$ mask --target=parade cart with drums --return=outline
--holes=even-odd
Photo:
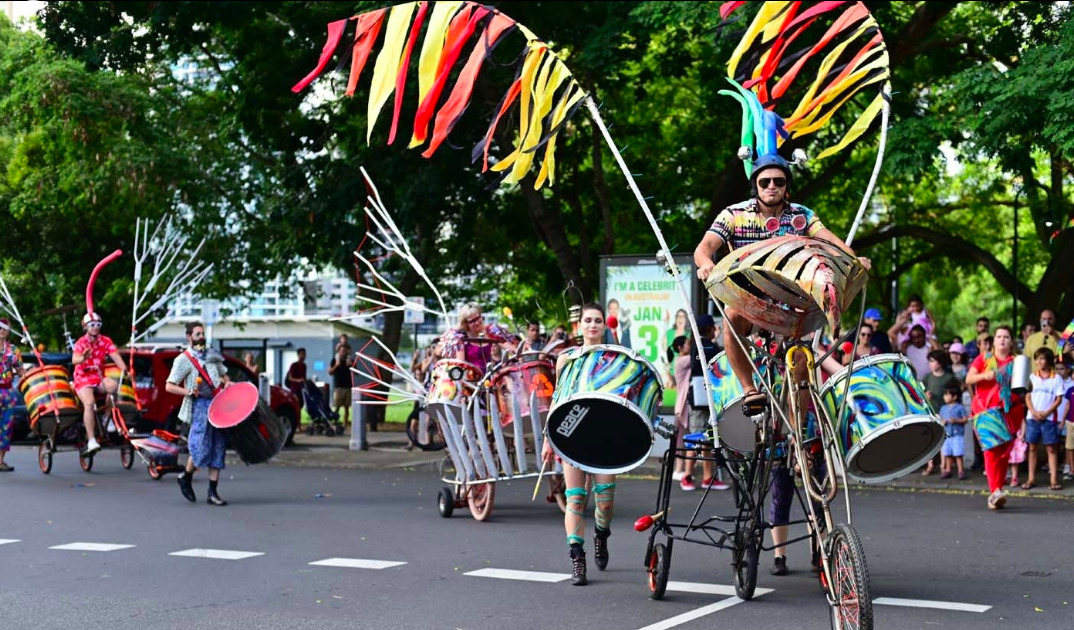
[[[84,450],[86,442],[82,403],[75,395],[67,369],[58,365],[43,365],[28,371],[18,386],[29,412],[31,431],[41,440],[38,444],[38,463],[43,474],[50,474],[52,467],[54,454],[63,450],[62,445],[69,445],[78,452],[81,469],[91,472],[96,454],[86,454]],[[136,447],[130,442],[131,436],[128,428],[137,422],[138,412],[133,388],[128,381],[123,380],[118,366],[108,364],[105,376],[115,379],[119,385],[117,393],[99,397],[94,412],[97,436],[103,449],[117,448],[120,452],[121,464],[127,470],[133,466]]]
[[[426,398],[426,410],[446,444],[446,457],[442,465],[442,480],[446,485],[438,494],[438,509],[441,516],[450,517],[456,508],[467,506],[475,520],[485,521],[494,507],[496,482],[546,477],[549,481],[549,499],[566,508],[561,465],[547,471],[540,461],[544,438],[543,429],[551,404],[555,383],[555,365],[548,355],[539,352],[508,356],[483,374],[478,366],[456,359],[443,359],[433,364],[431,389]],[[471,338],[468,343],[497,343],[491,339]]]

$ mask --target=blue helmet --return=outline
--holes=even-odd
[[[750,179],[751,187],[754,192],[756,191],[757,175],[762,171],[769,168],[777,168],[784,172],[787,179],[787,185],[789,190],[793,181],[793,176],[790,165],[786,160],[777,154],[766,154],[758,158],[753,164]]]

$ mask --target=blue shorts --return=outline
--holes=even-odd
[[[1057,444],[1059,440],[1058,433],[1058,423],[1051,421],[1039,421],[1027,417],[1024,440],[1028,444],[1037,444],[1052,445]]]
[[[957,436],[951,436],[946,438],[942,447],[942,456],[947,457],[964,457],[964,437],[962,434]]]

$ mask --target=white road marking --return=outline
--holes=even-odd
[[[77,542],[68,544],[50,547],[50,549],[59,550],[84,551],[93,551],[104,552],[120,550],[134,547],[136,545],[116,544],[92,543]]]
[[[308,563],[314,566],[322,566],[352,568],[367,569],[384,569],[407,564],[407,562],[375,560],[344,558],[330,558],[328,559]]]
[[[645,627],[639,630],[666,630],[686,623],[741,603],[745,601],[736,597],[731,597],[712,604],[696,609]]]
[[[16,543],[21,541],[17,539],[0,539],[0,545]]]
[[[983,613],[991,609],[993,606],[964,603],[941,601],[909,599],[882,597],[873,599],[873,605],[883,605],[924,608],[966,612]]]
[[[176,552],[168,553],[172,556],[203,558],[231,560],[239,560],[264,555],[262,552],[252,552],[195,548]]]
[[[726,585],[701,583],[688,582],[669,581],[665,589],[668,591],[727,596],[736,596],[735,587]],[[755,588],[755,596],[759,596],[768,593],[772,592],[773,589]]]
[[[551,583],[564,581],[570,578],[571,574],[522,571],[503,569],[487,568],[470,572],[463,574],[469,576],[530,581]]]

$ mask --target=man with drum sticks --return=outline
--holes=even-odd
[[[193,476],[197,469],[207,466],[209,479],[207,503],[216,506],[224,506],[228,503],[219,496],[217,486],[221,470],[225,468],[226,434],[208,423],[209,408],[213,397],[222,389],[230,384],[222,358],[219,354],[206,347],[204,326],[199,321],[186,324],[187,348],[176,357],[166,384],[166,391],[184,397],[179,413],[179,420],[190,425],[188,440],[189,457],[184,471],[176,478],[182,494],[190,502],[196,502],[196,496],[192,486]]]
[[[694,261],[698,268],[697,276],[705,282],[715,267],[714,256],[727,244],[732,251],[760,241],[782,236],[806,236],[825,240],[852,254],[852,250],[822,223],[811,209],[789,201],[793,175],[789,163],[777,154],[765,154],[754,162],[750,178],[751,199],[728,207],[721,211],[695,250]],[[746,416],[758,416],[768,405],[767,395],[754,386],[750,361],[736,337],[745,337],[751,333],[754,325],[735,308],[726,308],[727,323],[724,327],[724,343],[729,363],[744,392],[742,405]],[[782,543],[786,541],[790,507],[794,496],[793,478],[785,465],[773,474],[771,485],[772,503],[770,507],[775,561],[771,572],[775,575],[786,575],[788,571]],[[799,382],[807,380],[806,361],[800,360],[794,363],[794,378]],[[836,372],[843,366],[836,364],[823,366],[826,370]],[[858,258],[868,270],[872,263],[866,258]],[[817,555],[814,549],[813,566],[817,568]]]

